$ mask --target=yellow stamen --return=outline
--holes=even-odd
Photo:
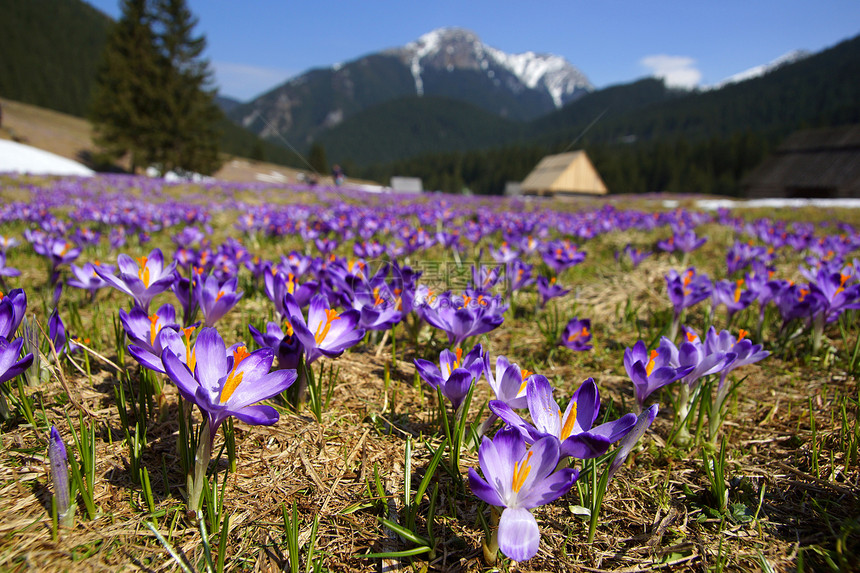
[[[456,358],[452,365],[452,370],[455,369],[459,368],[462,360],[462,356],[463,352],[462,348],[458,348],[456,349],[455,350]]]
[[[523,486],[531,470],[530,459],[532,457],[533,451],[529,451],[521,465],[517,462],[514,463],[514,469],[512,479],[512,489],[514,493],[517,493]]]
[[[144,287],[148,288],[150,279],[150,271],[147,265],[148,258],[144,256],[137,259],[140,268],[138,272],[139,279],[144,283]]]
[[[574,402],[571,407],[570,413],[565,421],[560,434],[559,439],[562,441],[569,437],[574,427],[576,421],[577,415],[577,404],[578,403]],[[561,420],[562,413],[559,409],[559,417]]]
[[[739,279],[736,283],[736,288],[734,294],[734,300],[736,303],[739,302],[740,297],[742,293],[742,287],[744,283],[744,279]]]
[[[150,332],[150,344],[154,346],[155,344],[155,339],[158,332],[157,323],[159,319],[158,314],[154,314],[149,317],[151,323]]]
[[[236,375],[236,369],[242,361],[250,355],[245,346],[240,346],[233,352],[233,368],[225,381],[224,386],[220,395],[220,402],[225,403],[232,395],[242,380],[244,372]]]
[[[530,376],[534,374],[534,372],[529,371],[524,368],[521,372],[522,379],[522,383],[517,393],[517,395],[521,394],[525,390],[527,385],[527,381]]]
[[[654,368],[655,364],[655,360],[659,354],[657,350],[652,350],[650,354],[649,360],[646,366],[646,375],[650,376]]]
[[[850,275],[842,274],[840,272],[840,285],[836,290],[834,293],[834,297],[844,291],[844,286],[847,281],[850,277]]]
[[[341,318],[335,309],[325,309],[326,317],[325,324],[320,323],[315,334],[315,338],[317,345],[322,344],[330,330],[331,324],[333,321]]]
[[[196,349],[192,350],[190,340],[191,340],[191,336],[195,329],[195,327],[191,327],[183,328],[183,332],[185,336],[186,340],[186,363],[190,370],[194,372],[196,365]]]
[[[284,322],[284,326],[285,326],[287,331],[286,334],[288,336],[293,336],[294,332],[294,330],[289,320],[285,318]]]

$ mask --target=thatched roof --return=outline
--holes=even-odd
[[[521,185],[522,192],[528,194],[550,195],[563,194],[607,194],[608,190],[603,181],[583,150],[544,157],[530,174],[523,181]]]
[[[793,133],[769,158],[745,178],[742,184],[748,197],[831,197],[835,198],[860,197],[860,124],[842,127],[808,130]]]

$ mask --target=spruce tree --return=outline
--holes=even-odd
[[[204,37],[192,35],[196,20],[188,9],[185,0],[122,0],[122,15],[108,39],[97,81],[97,87],[92,114],[96,142],[114,159],[129,152],[132,170],[151,165],[163,172],[182,171],[210,174],[219,168],[217,123],[222,116],[214,101],[214,91],[210,89],[211,75],[207,61],[200,57],[206,45]]]
[[[91,116],[94,127],[94,141],[112,161],[128,153],[132,172],[154,161],[158,126],[157,118],[160,111],[158,90],[159,86],[160,63],[146,0],[123,0],[121,18],[113,27],[108,38],[98,75]]]
[[[156,35],[160,53],[167,63],[161,76],[162,94],[165,99],[165,113],[162,118],[160,158],[158,162],[163,171],[180,170],[210,174],[219,168],[218,145],[220,135],[216,126],[222,115],[214,100],[215,92],[211,87],[212,77],[208,62],[201,57],[206,45],[204,36],[195,36],[193,30],[198,22],[187,7],[185,0],[156,0]]]

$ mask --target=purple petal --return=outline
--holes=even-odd
[[[213,395],[221,392],[221,381],[228,373],[229,367],[225,344],[215,328],[203,328],[198,335],[194,348],[196,355],[196,376],[201,386]]]
[[[228,401],[229,408],[241,408],[272,397],[284,391],[295,382],[297,375],[296,370],[277,370],[255,380],[242,381]]]
[[[578,479],[579,474],[577,470],[570,468],[564,468],[535,483],[526,493],[518,498],[519,505],[528,509],[548,504],[554,501],[567,493]]]
[[[488,484],[477,472],[474,468],[469,468],[468,473],[470,489],[474,495],[488,504],[500,507],[504,506],[504,503],[496,489]]]
[[[498,532],[498,545],[503,554],[509,558],[518,562],[525,561],[536,555],[539,546],[540,534],[536,520],[529,510],[520,508],[507,508],[502,512]]]
[[[545,376],[535,375],[529,378],[527,389],[527,397],[529,409],[534,425],[538,431],[558,437],[561,430],[560,408],[552,397],[552,388]]]
[[[243,422],[253,425],[271,425],[275,423],[279,420],[279,413],[273,407],[266,405],[252,405],[233,411],[228,412]]]

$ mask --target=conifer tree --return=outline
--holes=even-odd
[[[208,63],[200,57],[206,45],[203,36],[193,36],[193,29],[197,22],[187,7],[185,0],[123,0],[121,17],[108,40],[97,80],[97,88],[92,115],[97,143],[113,158],[130,153],[132,170],[151,165],[163,173],[170,171],[184,171],[210,174],[219,167],[218,150],[219,135],[215,127],[222,114],[214,102]]]
[[[114,26],[108,38],[98,75],[91,116],[94,127],[94,139],[108,157],[113,160],[129,153],[132,172],[154,161],[157,131],[159,72],[159,59],[146,0],[123,0],[121,18]]]
[[[216,125],[222,115],[214,100],[215,92],[211,87],[212,77],[208,62],[201,57],[206,45],[204,36],[195,36],[193,30],[198,22],[187,7],[185,0],[157,0],[155,25],[157,41],[160,53],[167,63],[161,77],[166,112],[161,132],[162,143],[158,162],[163,171],[182,170],[210,174],[220,166],[218,155],[219,134]]]

